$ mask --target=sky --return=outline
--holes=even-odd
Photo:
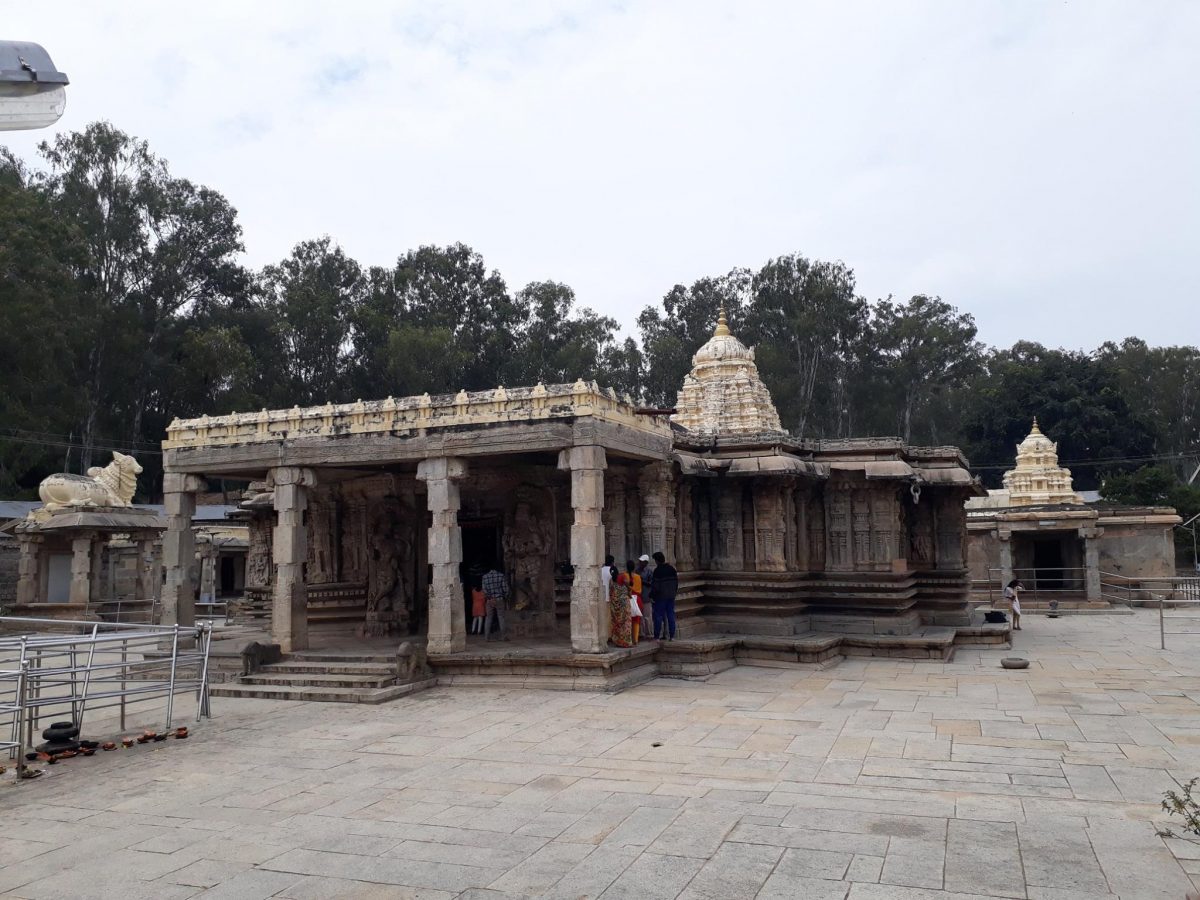
[[[850,265],[865,298],[935,294],[976,317],[980,340],[1002,347],[1023,339],[1080,350],[1135,334],[1153,344],[1200,343],[1200,298],[1195,286],[1200,212],[1200,2],[1000,0],[780,2],[686,0],[655,2],[307,2],[99,3],[87,0],[10,3],[0,18],[0,38],[40,42],[71,80],[66,113],[54,130],[0,135],[0,142],[33,161],[38,141],[102,118],[148,141],[176,174],[221,191],[239,211],[250,266],[278,261],[299,241],[328,233],[363,265],[386,265],[421,244],[468,243],[516,290],[531,280],[554,279],[573,286],[581,304],[617,318],[632,332],[637,313],[675,285],[793,252]]]

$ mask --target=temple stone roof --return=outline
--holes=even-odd
[[[686,376],[678,397],[673,422],[698,435],[714,436],[758,435],[783,432],[779,417],[768,390],[760,378],[754,359],[754,351],[731,334],[723,309],[712,337],[694,354],[692,371]]]
[[[1017,447],[1016,465],[1003,476],[1004,489],[1008,492],[1008,506],[1024,506],[1058,504],[1082,504],[1082,498],[1073,491],[1071,471],[1058,465],[1057,444],[1043,434],[1034,418],[1031,432]]]

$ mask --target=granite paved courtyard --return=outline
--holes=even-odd
[[[192,738],[72,760],[30,783],[13,786],[11,769],[0,788],[0,896],[28,898],[480,898],[851,898],[855,900],[1174,898],[1200,884],[1200,847],[1155,836],[1158,802],[1172,781],[1200,774],[1200,635],[1172,637],[1170,652],[1159,651],[1156,615],[1141,611],[1135,616],[1029,617],[1013,651],[1034,661],[1026,672],[1000,669],[1001,651],[960,650],[953,664],[853,659],[827,670],[736,668],[702,683],[662,679],[618,695],[442,687],[382,707],[213,699],[215,719],[195,727]]]

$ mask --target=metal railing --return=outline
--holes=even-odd
[[[1138,603],[1157,607],[1160,627],[1160,648],[1166,650],[1166,635],[1200,635],[1200,627],[1195,630],[1172,631],[1167,629],[1167,622],[1171,620],[1200,622],[1200,612],[1166,612],[1166,608],[1185,607],[1191,605],[1200,606],[1200,576],[1170,576],[1146,578],[1136,578],[1109,573],[1101,573],[1102,584],[1106,591],[1116,591],[1129,606]]]
[[[990,566],[987,571],[988,577],[982,584],[978,581],[972,583],[972,590],[987,590],[988,606],[994,606],[995,601],[1002,599],[1006,580],[1017,579],[1022,582],[1021,602],[1037,602],[1041,600],[1062,600],[1067,594],[1082,599],[1086,596],[1086,582],[1087,570],[1083,568],[1047,567],[1003,569]]]
[[[18,760],[18,770],[24,769],[24,750],[32,746],[42,719],[69,715],[73,723],[82,729],[88,711],[117,707],[119,728],[124,731],[129,704],[165,699],[165,728],[170,731],[177,694],[195,693],[198,719],[209,716],[208,663],[212,631],[208,622],[193,626],[144,625],[28,618],[0,617],[0,630],[18,633],[0,634],[0,734],[7,721],[10,739],[0,741],[0,747]],[[75,633],[47,633],[46,629],[66,627]]]

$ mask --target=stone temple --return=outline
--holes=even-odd
[[[704,674],[739,661],[826,662],[848,654],[950,658],[955,642],[1003,640],[1005,635],[970,625],[964,500],[982,492],[957,448],[911,447],[894,438],[806,441],[786,433],[750,350],[731,333],[723,313],[711,339],[697,351],[673,412],[643,409],[594,383],[554,384],[177,420],[169,426],[164,448],[166,507],[164,612],[168,620],[189,621],[194,590],[185,560],[192,558],[190,515],[206,476],[253,482],[243,506],[250,517],[247,598],[237,615],[266,625],[286,654],[319,645],[329,628],[371,639],[424,640],[438,676],[470,674],[487,662],[481,637],[467,636],[466,584],[497,560],[513,584],[509,634],[548,650],[562,673],[584,666],[608,677],[634,658],[641,673]],[[609,646],[606,598],[601,595],[600,567],[607,552],[622,562],[660,549],[680,570],[680,640],[619,651]]]

